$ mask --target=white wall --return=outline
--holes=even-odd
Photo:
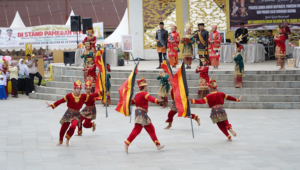
[[[134,36],[133,37],[134,50],[133,54],[134,58],[146,58],[144,57],[143,38],[143,5],[142,0],[128,0],[129,18],[129,34]]]

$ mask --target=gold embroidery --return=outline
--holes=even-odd
[[[228,96],[228,94],[227,96],[226,94],[224,99],[226,100]]]
[[[67,133],[65,137],[68,139],[70,139],[70,137]]]
[[[199,39],[204,46],[206,45],[206,43],[202,36],[201,37],[201,33],[199,31],[198,34]]]
[[[149,95],[150,94],[146,94],[145,97],[146,101],[147,99],[147,98]]]
[[[81,93],[77,98],[73,92],[72,95],[74,97],[75,101],[75,103],[78,103],[80,99],[81,95]]]
[[[87,95],[85,102],[87,102],[89,98],[89,95]]]
[[[56,107],[53,103],[52,105],[53,109],[56,108]]]
[[[202,98],[204,99],[207,104],[208,102],[208,101],[206,97]]]
[[[129,146],[131,142],[130,143],[127,139],[125,142],[125,144],[126,142]]]
[[[68,102],[67,97],[65,95],[64,98],[65,102]]]

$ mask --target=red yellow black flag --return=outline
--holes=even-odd
[[[176,107],[178,110],[178,117],[190,117],[191,113],[190,108],[190,104],[187,98],[189,95],[188,88],[184,63],[182,63],[182,64],[173,77],[173,83],[172,83],[174,95],[175,103]]]
[[[115,110],[125,115],[126,116],[130,116],[131,114],[131,102],[134,92],[135,83],[136,79],[136,75],[138,71],[139,61],[138,61],[135,67],[132,71],[128,78],[126,80],[121,86],[118,91],[119,91],[119,101],[117,106]]]
[[[106,85],[105,87],[106,81],[106,69],[105,64],[103,59],[105,51],[104,50],[106,49],[102,49],[98,51],[97,50],[95,61],[95,63],[99,70],[98,75],[96,81],[95,88],[95,92],[97,92],[101,91],[103,95],[100,97],[96,99],[100,100],[99,99],[103,101],[104,102],[106,102]]]

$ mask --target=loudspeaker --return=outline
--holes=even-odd
[[[75,51],[64,51],[63,55],[64,57],[64,61],[65,67],[69,62],[70,66],[75,63]]]
[[[83,29],[83,34],[86,34],[87,28],[88,27],[93,27],[93,25],[92,18],[84,18],[82,19]]]
[[[77,16],[71,16],[70,18],[70,22],[71,24],[70,23],[71,31],[81,31],[81,16],[79,15],[75,15]]]

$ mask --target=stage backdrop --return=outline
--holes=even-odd
[[[61,25],[44,25],[40,26],[21,28],[14,28],[10,30],[12,30],[12,34],[9,33],[10,28],[1,28],[0,41],[0,49],[13,49],[18,50],[21,48],[25,48],[25,43],[32,43],[34,48],[38,48],[42,47],[42,48],[46,49],[46,45],[50,49],[76,48],[77,40],[77,32],[71,32],[69,26]],[[103,22],[98,23],[93,23],[94,34],[97,38],[97,43],[100,43],[101,40],[104,40],[103,35]],[[86,34],[82,34],[82,30],[78,35],[79,44],[86,36]]]
[[[234,30],[239,27],[240,22],[244,22],[249,30],[250,29],[262,30],[267,29],[276,29],[276,26],[281,23],[285,20],[290,24],[288,25],[293,25],[293,29],[298,29],[300,25],[300,0],[229,0],[229,4],[230,30]]]

